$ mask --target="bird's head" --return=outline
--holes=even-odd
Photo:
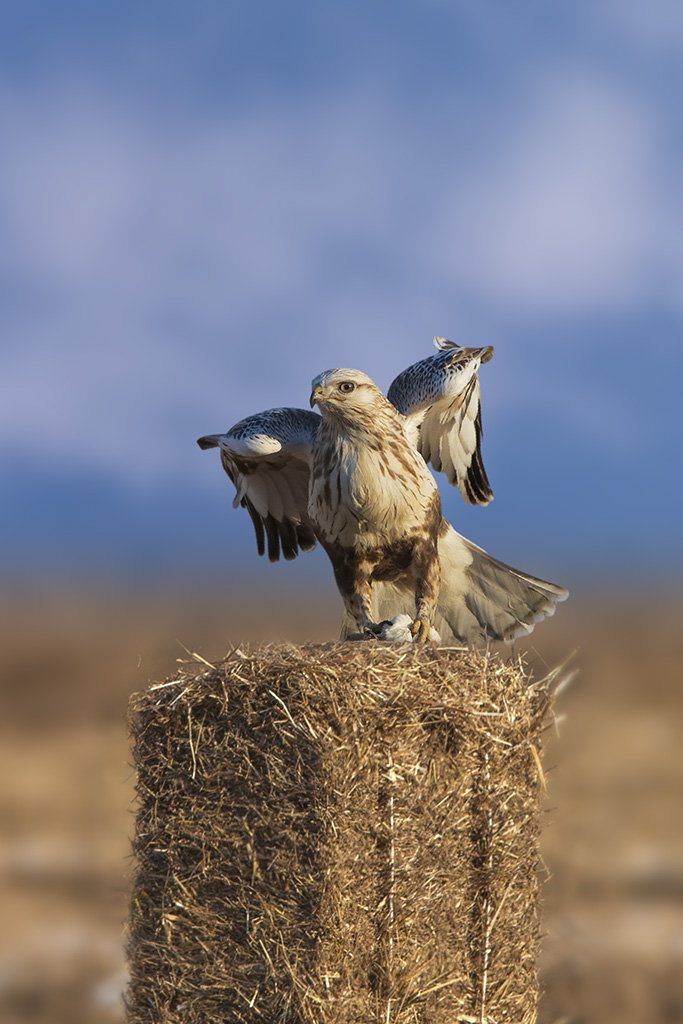
[[[310,401],[311,409],[317,404],[324,419],[329,416],[335,419],[351,420],[364,412],[370,415],[377,408],[378,398],[384,402],[384,397],[378,388],[370,378],[358,370],[342,368],[335,368],[321,373],[313,380]]]

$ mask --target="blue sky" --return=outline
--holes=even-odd
[[[7,4],[0,44],[0,460],[2,555],[13,574],[89,570],[162,573],[164,567],[213,566],[219,575],[241,558],[255,559],[247,517],[230,509],[231,487],[214,458],[196,449],[196,436],[226,428],[248,413],[279,405],[306,405],[311,377],[333,365],[356,365],[385,387],[403,367],[429,354],[434,333],[471,345],[495,344],[496,358],[482,370],[486,463],[497,499],[487,510],[467,509],[442,478],[445,510],[457,528],[503,559],[565,582],[583,574],[676,574],[682,563],[680,459],[683,295],[683,7],[675,0],[510,4],[451,0],[326,3],[29,2]]]

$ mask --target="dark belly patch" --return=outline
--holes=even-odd
[[[393,581],[404,575],[409,568],[413,559],[415,543],[413,539],[406,539],[388,548],[384,553],[381,559],[373,569],[370,577],[370,581]]]

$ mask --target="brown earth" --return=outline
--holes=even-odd
[[[121,992],[125,979],[123,940],[130,870],[133,788],[124,716],[130,693],[174,672],[177,657],[188,657],[176,639],[210,660],[220,657],[234,641],[333,639],[337,624],[337,602],[332,595],[307,608],[303,595],[272,596],[264,615],[262,595],[240,597],[239,606],[226,598],[54,593],[34,600],[5,598],[0,609],[0,830],[0,1019],[11,1024],[112,1024],[123,1019]],[[543,1022],[671,1024],[683,1020],[683,654],[682,603],[614,599],[588,604],[575,597],[541,628],[525,643],[535,672],[555,666],[580,646],[572,662],[580,674],[559,699],[558,711],[564,718],[547,751],[548,809],[543,851],[549,877],[545,885],[544,940],[540,969],[546,987],[541,1016]]]

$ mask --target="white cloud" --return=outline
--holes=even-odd
[[[590,17],[595,18],[613,32],[617,32],[639,50],[649,50],[654,53],[679,49],[683,43],[683,7],[678,0],[658,0],[645,4],[638,0],[598,0],[591,0],[587,6]]]
[[[659,142],[656,123],[637,102],[596,80],[572,76],[537,80],[538,94],[525,111],[514,114],[503,140],[495,137],[484,160],[479,159],[453,181],[443,198],[428,242],[442,273],[509,309],[534,313],[603,310],[641,302],[657,293],[657,272],[676,258],[667,227],[672,215],[671,198],[661,194]]]

